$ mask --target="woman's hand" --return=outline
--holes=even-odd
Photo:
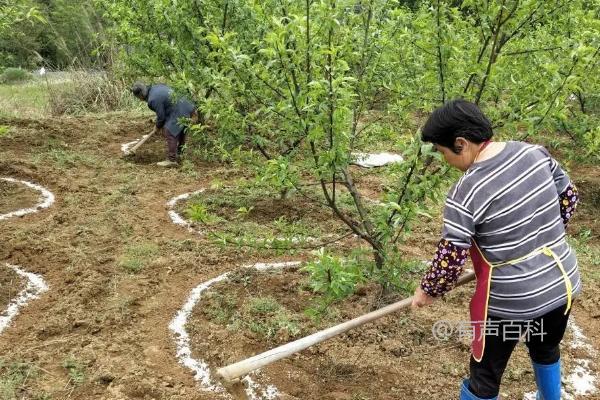
[[[435,298],[432,297],[426,294],[421,288],[422,287],[417,287],[413,296],[413,300],[411,306],[414,309],[424,306],[428,306],[434,302]]]

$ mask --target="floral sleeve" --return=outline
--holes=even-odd
[[[579,197],[578,189],[571,182],[559,197],[560,207],[561,216],[565,225],[567,224],[574,213],[576,209]]]
[[[459,277],[463,271],[464,265],[467,259],[467,249],[459,247],[447,240],[443,239],[439,242],[435,255],[427,272],[421,280],[421,287],[424,292],[430,296],[435,297],[441,296],[451,290],[455,285]]]

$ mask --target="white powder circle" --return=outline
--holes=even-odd
[[[16,179],[8,177],[0,177],[0,180],[4,181],[23,185],[28,187],[39,192],[40,193],[40,197],[37,204],[29,208],[25,208],[14,211],[4,214],[0,214],[0,220],[2,220],[14,217],[19,217],[27,214],[34,213],[46,208],[50,207],[55,201],[55,197],[52,192],[45,188],[41,186],[27,181],[21,180]]]

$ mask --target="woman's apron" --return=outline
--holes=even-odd
[[[470,253],[476,277],[476,287],[475,292],[470,302],[470,316],[473,336],[472,341],[472,355],[477,362],[480,362],[483,357],[485,346],[485,337],[487,316],[492,273],[493,269],[507,265],[515,264],[525,259],[539,254],[543,254],[554,259],[563,276],[567,292],[567,302],[565,316],[570,311],[572,300],[572,283],[565,270],[560,259],[550,247],[542,247],[520,258],[498,264],[492,264],[485,258],[476,243],[472,240],[472,245],[470,249]]]

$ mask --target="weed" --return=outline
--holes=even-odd
[[[0,138],[7,137],[9,136],[9,127],[4,125],[0,125]]]
[[[211,321],[223,325],[227,325],[228,329],[236,330],[239,329],[247,329],[265,339],[271,339],[283,337],[288,338],[297,336],[301,333],[300,325],[297,318],[284,307],[271,297],[255,297],[245,301],[243,307],[238,307],[239,299],[235,294],[228,294],[210,293],[206,298],[206,304],[204,307],[204,313]]]
[[[250,331],[266,339],[273,339],[278,336],[294,337],[300,334],[301,330],[299,324],[294,318],[294,317],[284,312],[280,312],[271,318],[263,319],[256,319],[247,321],[247,326]]]
[[[112,312],[111,314],[107,314],[107,318],[114,318],[114,320],[120,323],[131,321],[134,312],[133,309],[136,304],[136,299],[132,297],[125,295],[120,295],[116,294],[110,301],[110,308]]]
[[[504,379],[508,381],[520,381],[526,377],[526,376],[531,374],[531,369],[527,368],[514,367],[509,369],[505,375],[506,375]],[[457,376],[461,373],[464,373],[464,371],[460,371],[460,372]]]
[[[129,272],[134,273],[138,272],[142,270],[145,264],[145,262],[139,259],[124,259],[120,264],[120,266]]]
[[[83,165],[87,166],[98,165],[98,159],[94,156],[87,154],[73,151],[68,149],[52,147],[48,151],[36,154],[33,159],[33,162],[37,164],[43,160],[48,160],[54,163],[59,169],[67,169]]]
[[[457,376],[461,376],[462,373],[464,373],[464,368],[463,364],[451,361],[445,361],[447,362],[443,362],[441,366],[441,370],[442,370],[444,375]]]
[[[130,201],[131,197],[135,194],[137,189],[135,185],[131,182],[126,182],[121,185],[117,190],[112,192],[107,196],[102,199],[102,203],[112,205],[123,204]]]
[[[184,239],[182,240],[172,240],[169,242],[169,246],[178,252],[188,252],[193,251],[198,248],[196,244],[197,243],[190,239]]]
[[[300,334],[301,332],[300,326],[295,316],[291,316],[288,312],[281,312],[276,315],[275,322],[278,329],[277,330],[278,333],[282,331],[286,332],[289,336],[294,337]]]
[[[56,163],[60,168],[65,167],[69,168],[79,166],[83,164],[84,165],[90,166],[96,163],[97,159],[93,156],[86,154],[73,151],[69,151],[57,150],[50,153],[51,157]]]
[[[247,217],[248,214],[252,211],[254,207],[253,206],[247,207],[244,206],[237,209],[236,212],[237,212],[239,217],[243,219]]]
[[[181,166],[180,171],[186,175],[193,178],[197,178],[198,176],[198,172],[196,171],[194,163],[187,159],[183,159]]]
[[[66,369],[71,383],[77,386],[85,382],[86,378],[86,373],[85,368],[82,364],[72,357],[71,356],[64,360],[62,366]]]
[[[274,299],[270,297],[259,297],[251,299],[244,308],[242,318],[247,329],[263,338],[272,339],[279,337],[289,338],[299,335],[301,331],[298,319]]]
[[[209,186],[211,190],[218,190],[224,187],[224,182],[218,179],[213,179],[210,184],[210,186]]]
[[[221,220],[218,216],[211,214],[208,209],[207,206],[200,202],[196,202],[189,205],[185,212],[188,218],[195,222],[199,222],[207,225],[215,223]]]
[[[274,298],[270,297],[259,297],[257,298],[253,298],[249,303],[249,311],[254,314],[262,315],[276,312],[280,310],[281,306]]]
[[[592,237],[592,232],[590,228],[586,227],[580,229],[577,235],[578,240],[579,240],[584,244],[589,242]]]
[[[306,225],[304,221],[290,221],[285,217],[281,217],[274,221],[274,225],[275,229],[280,235],[284,237],[295,238],[309,237],[311,236],[316,237],[320,237],[322,234],[316,226],[312,228]]]
[[[252,283],[252,279],[254,275],[255,270],[249,268],[245,268],[245,269],[233,271],[229,276],[229,280],[233,283],[240,284],[246,287]]]
[[[215,322],[223,325],[230,324],[236,312],[237,306],[237,299],[233,294],[223,295],[216,293],[211,293],[208,298],[207,306],[204,309],[207,316]]]
[[[119,265],[127,271],[131,273],[136,273],[143,269],[159,251],[158,245],[151,243],[141,243],[132,245],[126,248],[125,255],[121,257]]]
[[[127,249],[127,254],[131,256],[140,257],[150,257],[156,255],[159,251],[158,245],[151,243],[143,243],[134,245],[133,245]]]
[[[34,364],[22,362],[15,362],[7,363],[0,359],[0,399],[5,400],[15,400],[23,398],[26,398],[22,392],[25,390],[25,385],[27,381],[37,377],[38,371]],[[33,398],[43,399],[39,394]]]

